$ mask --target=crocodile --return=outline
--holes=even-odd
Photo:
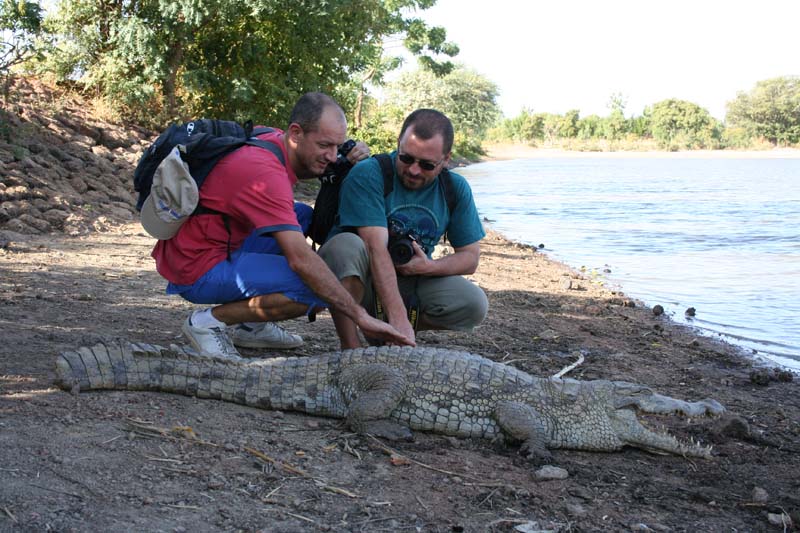
[[[508,440],[521,443],[520,452],[537,462],[552,458],[549,450],[617,451],[628,445],[656,453],[711,458],[711,449],[694,442],[682,442],[666,432],[648,429],[637,419],[636,411],[659,414],[682,414],[686,416],[720,415],[725,409],[713,399],[689,402],[657,394],[646,386],[620,381],[600,380],[584,381],[567,378],[541,378],[475,354],[432,347],[374,347],[348,350],[307,357],[285,357],[231,361],[198,355],[191,348],[174,345],[168,347],[114,340],[61,353],[56,360],[57,385],[66,390],[118,389],[140,391],[158,391],[226,401],[264,409],[296,411],[313,415],[344,419],[352,431],[398,440],[412,438],[412,430],[435,432],[451,436]]]

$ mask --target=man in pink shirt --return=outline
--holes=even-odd
[[[207,213],[190,216],[171,239],[158,241],[152,253],[159,273],[170,282],[166,291],[198,304],[221,304],[193,312],[183,324],[183,331],[193,346],[203,354],[222,358],[239,358],[235,345],[257,348],[293,347],[302,343],[302,339],[279,328],[274,322],[310,314],[329,306],[353,319],[365,334],[397,344],[414,344],[412,340],[389,325],[370,316],[350,295],[306,241],[304,234],[311,219],[311,207],[293,201],[293,187],[298,179],[310,179],[322,175],[329,163],[336,161],[338,148],[346,139],[347,123],[343,112],[333,99],[321,93],[307,93],[295,105],[286,131],[274,130],[257,137],[279,147],[284,156],[285,166],[272,151],[247,144],[221,159],[207,177],[199,192],[199,203]],[[370,155],[362,142],[348,154],[352,162]],[[228,327],[233,327],[233,340],[228,333]]]

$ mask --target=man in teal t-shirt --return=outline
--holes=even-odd
[[[395,174],[391,192],[385,196],[384,178],[379,162],[373,158],[358,163],[343,182],[336,224],[319,253],[350,293],[373,315],[385,319],[400,332],[413,338],[416,330],[437,329],[470,330],[483,321],[488,309],[488,300],[482,289],[462,276],[474,273],[479,263],[480,241],[485,234],[468,184],[462,176],[451,172],[448,186],[456,200],[449,205],[441,173],[449,164],[454,135],[452,124],[444,114],[431,109],[418,109],[407,117],[400,132],[397,151],[390,154]],[[331,311],[343,349],[361,347],[356,325],[346,316]],[[431,258],[434,248],[444,233],[456,252],[436,259]]]

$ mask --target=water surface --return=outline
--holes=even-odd
[[[603,274],[610,284],[652,306],[660,303],[675,321],[689,323],[708,335],[717,335],[794,369],[800,369],[800,159],[765,159],[701,158],[676,156],[663,158],[631,157],[561,157],[481,163],[457,170],[470,181],[481,216],[493,221],[489,225],[513,240],[534,245],[545,244],[545,252],[569,265]],[[694,319],[683,314],[690,306],[697,310]]]

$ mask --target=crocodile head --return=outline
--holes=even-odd
[[[607,399],[606,411],[614,432],[622,445],[637,447],[655,453],[666,453],[705,458],[711,458],[711,447],[692,442],[682,442],[663,430],[656,431],[648,428],[637,418],[637,412],[665,415],[677,414],[689,417],[696,416],[721,415],[725,409],[715,400],[707,399],[696,402],[689,402],[657,394],[647,387],[625,382],[607,382],[611,387],[604,387],[611,397]]]

